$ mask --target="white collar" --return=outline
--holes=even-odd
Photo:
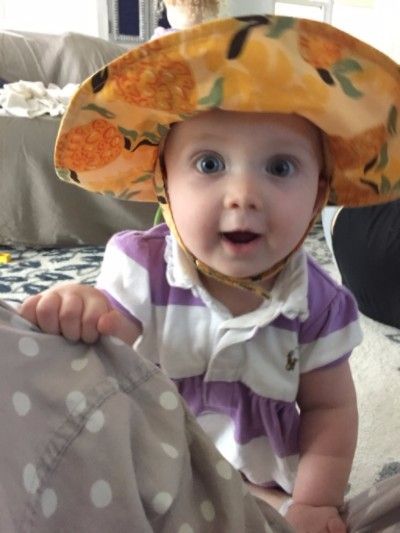
[[[164,256],[167,266],[166,271],[167,281],[171,286],[190,290],[203,300],[205,304],[224,316],[228,320],[227,327],[236,327],[240,318],[240,327],[261,326],[268,323],[281,314],[290,319],[299,318],[302,322],[309,317],[308,298],[308,278],[307,255],[302,247],[290,258],[278,277],[271,291],[271,299],[263,302],[259,308],[254,311],[238,317],[232,317],[226,308],[211,296],[206,290],[202,284],[195,266],[180,247],[173,235],[169,234],[166,238],[166,247]]]

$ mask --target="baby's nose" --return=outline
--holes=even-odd
[[[245,177],[241,178],[231,178],[225,197],[225,207],[232,209],[244,209],[259,210],[261,207],[261,197],[259,188],[256,184],[254,179]]]

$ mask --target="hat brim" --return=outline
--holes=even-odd
[[[89,190],[133,201],[156,201],[162,199],[162,188],[155,178],[160,142],[165,138],[171,124],[213,108],[231,111],[293,113],[305,117],[322,130],[330,160],[330,201],[339,205],[356,206],[386,202],[400,197],[400,130],[398,112],[400,105],[400,72],[395,62],[370,46],[335,28],[321,22],[268,15],[216,20],[148,42],[119,57],[83,83],[74,96],[62,121],[55,148],[55,165],[58,176]]]

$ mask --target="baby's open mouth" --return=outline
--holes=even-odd
[[[232,231],[230,232],[222,232],[221,234],[223,239],[225,239],[234,244],[246,244],[251,242],[255,240],[261,236],[256,233],[249,231]]]

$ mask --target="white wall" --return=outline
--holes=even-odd
[[[400,41],[399,32],[400,10],[400,0],[374,0],[370,2],[371,7],[355,7],[350,0],[337,0],[334,4],[332,24],[346,31],[367,42],[393,58],[396,62],[400,63]]]
[[[0,24],[2,29],[7,29],[58,34],[69,30],[76,32],[97,36],[107,35],[107,20],[104,16],[107,12],[105,8],[107,0],[0,0]]]

